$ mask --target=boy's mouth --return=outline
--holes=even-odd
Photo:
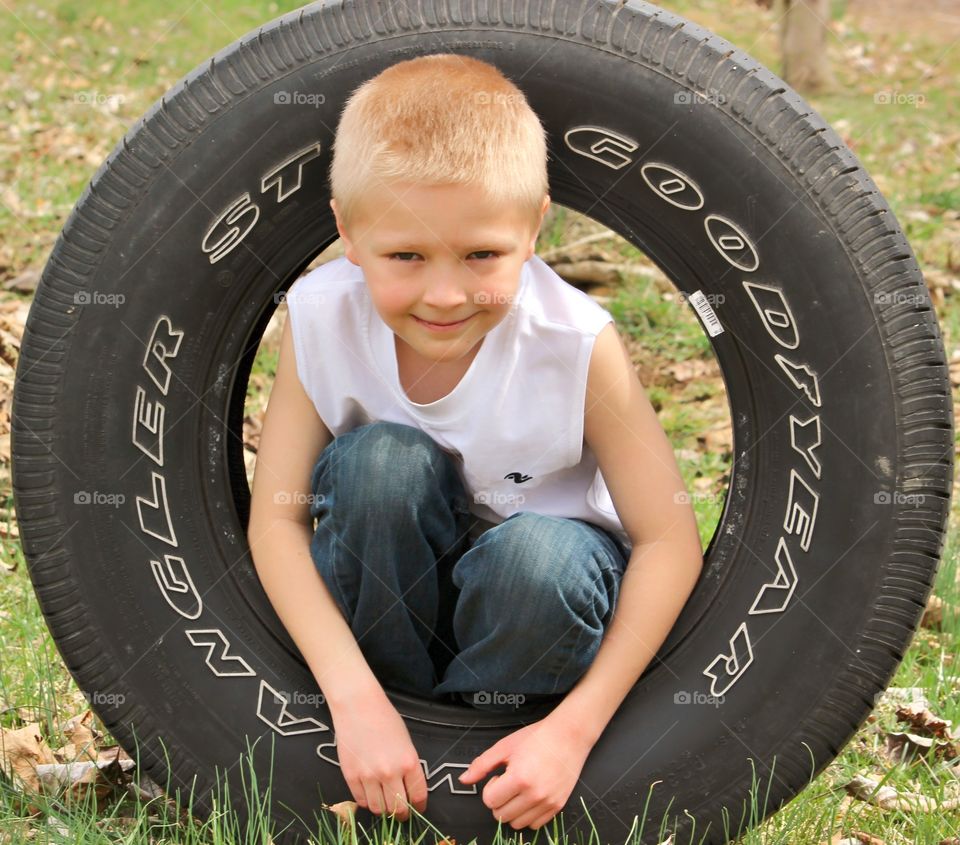
[[[434,323],[420,318],[415,315],[412,315],[418,322],[430,328],[437,329],[451,329],[464,324],[475,315],[471,315],[458,321],[447,323]]]

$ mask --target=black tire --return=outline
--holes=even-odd
[[[948,515],[953,465],[953,415],[942,340],[921,273],[892,212],[849,148],[798,95],[746,54],[695,24],[644,3],[452,4],[430,0],[412,6],[352,0],[309,6],[278,18],[199,65],[148,111],[96,172],[54,245],[27,322],[14,395],[13,474],[16,505],[32,582],[64,662],[108,728],[131,753],[137,737],[142,764],[157,783],[196,788],[195,813],[210,813],[215,772],[237,762],[257,736],[256,763],[266,774],[272,745],[274,816],[293,842],[327,803],[351,798],[339,773],[325,704],[284,703],[278,694],[317,694],[317,686],[261,589],[245,540],[249,495],[242,457],[241,421],[248,370],[276,298],[336,236],[325,182],[332,136],[344,99],[355,86],[396,61],[424,53],[458,51],[493,62],[521,86],[549,131],[551,196],[555,202],[591,215],[649,253],[687,296],[702,290],[723,330],[711,338],[725,378],[734,428],[734,464],[727,499],[698,584],[669,637],[592,752],[563,815],[567,835],[588,834],[587,808],[603,842],[624,841],[637,814],[647,819],[641,842],[655,842],[664,813],[681,835],[719,844],[780,808],[833,759],[873,708],[908,646],[934,581]],[[497,826],[476,787],[460,787],[453,779],[479,751],[543,711],[523,710],[514,719],[391,693],[426,764],[430,822],[459,841],[491,841]],[[763,804],[751,813],[750,784],[758,782]],[[150,427],[161,408],[162,451]]]

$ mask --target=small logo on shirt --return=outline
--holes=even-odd
[[[519,472],[512,472],[504,476],[505,479],[512,479],[514,482],[519,484],[531,479],[533,477]]]

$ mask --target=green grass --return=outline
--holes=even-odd
[[[297,4],[230,1],[159,6],[140,0],[4,4],[0,32],[7,49],[0,53],[0,145],[0,279],[43,267],[56,236],[93,172],[130,126],[175,81],[231,41]],[[843,15],[847,3],[835,0],[831,12],[840,29],[828,45],[837,77],[836,89],[808,99],[854,150],[889,201],[928,277],[956,278],[960,267],[960,192],[956,132],[959,114],[954,82],[960,75],[960,51],[933,25],[927,33],[890,32],[881,38],[856,29]],[[646,391],[674,447],[696,511],[705,545],[717,524],[730,471],[730,455],[703,450],[698,439],[718,408],[727,414],[722,383],[694,378],[680,387],[661,376],[656,364],[710,359],[710,346],[691,310],[658,292],[655,269],[631,245],[621,241],[614,248],[639,271],[625,280],[608,306],[638,359],[652,368]],[[958,832],[957,813],[886,811],[858,801],[845,811],[839,786],[859,774],[939,800],[957,795],[957,781],[940,761],[924,760],[892,767],[878,754],[885,730],[903,730],[883,705],[826,770],[781,812],[742,838],[744,845],[825,842],[838,832],[865,831],[889,843],[935,843]],[[5,540],[0,555],[16,571],[0,576],[0,725],[11,729],[36,720],[53,748],[63,743],[62,722],[87,706],[48,633],[18,543]],[[0,777],[0,845],[32,841],[209,843],[260,842],[267,824],[242,832],[231,823],[228,801],[206,825],[181,819],[179,811],[190,806],[189,796],[176,811],[124,795],[99,808],[60,794],[36,800],[42,812],[33,820],[15,792]],[[956,501],[934,592],[949,606],[940,631],[919,630],[890,686],[922,689],[935,713],[960,725],[960,702],[956,697],[960,595]],[[770,16],[750,0],[675,0],[666,6],[715,31],[779,73],[777,33]],[[248,392],[248,410],[260,407],[276,366],[276,349],[263,347],[255,363]],[[939,311],[948,356],[960,338],[960,315],[950,289]],[[562,244],[579,215],[561,207],[540,239],[541,248]],[[876,103],[874,95],[885,90],[924,96],[921,106]],[[365,831],[337,831],[326,814],[323,842],[366,841]],[[403,827],[383,819],[376,842],[404,842]],[[227,775],[235,794],[245,794],[240,765]],[[761,809],[768,784],[760,783],[754,800]],[[440,837],[421,819],[426,843]],[[646,830],[658,830],[660,819],[646,819]],[[68,831],[58,839],[51,817]],[[872,70],[858,65],[859,56],[874,63]]]

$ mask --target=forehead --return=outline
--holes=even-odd
[[[394,246],[398,244],[460,248],[492,247],[511,248],[528,235],[529,223],[516,209],[492,203],[475,190],[461,186],[411,186],[392,189],[376,202],[365,202],[358,222],[363,238],[376,246]]]

